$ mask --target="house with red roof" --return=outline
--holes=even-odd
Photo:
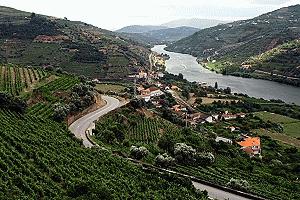
[[[261,146],[260,137],[253,137],[245,136],[242,141],[238,142],[237,142],[241,147],[242,150],[252,157],[256,155],[260,155],[261,153]]]

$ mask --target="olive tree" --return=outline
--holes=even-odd
[[[143,158],[148,155],[149,151],[147,150],[148,149],[142,146],[141,147],[131,146],[130,151],[131,156],[134,158],[139,160]]]
[[[157,157],[156,155],[155,161],[155,165],[162,167],[166,167],[171,166],[175,164],[175,159],[167,154],[165,153],[161,155],[160,153]]]

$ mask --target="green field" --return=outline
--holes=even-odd
[[[283,133],[287,135],[292,136],[297,138],[300,137],[300,120],[295,119],[281,115],[268,112],[258,112],[254,114],[265,122],[269,121],[275,123],[281,124],[283,127]]]

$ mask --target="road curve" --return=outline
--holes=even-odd
[[[195,188],[200,190],[202,191],[206,190],[208,192],[208,196],[214,199],[221,200],[252,200],[249,198],[243,197],[239,195],[234,194],[217,188],[206,185],[193,181],[193,184]]]
[[[98,120],[100,117],[112,111],[121,106],[121,104],[119,100],[115,98],[107,96],[102,96],[102,99],[106,101],[106,105],[103,107],[95,111],[88,114],[77,120],[69,126],[69,130],[78,138],[83,140],[83,145],[88,148],[90,148],[94,146],[88,139],[86,135],[86,130],[94,126],[94,121]]]
[[[78,138],[83,140],[83,145],[88,148],[90,148],[94,146],[88,139],[86,135],[86,130],[94,126],[94,121],[98,120],[100,117],[112,111],[121,106],[122,106],[121,102],[117,99],[112,97],[106,96],[102,96],[103,100],[105,100],[107,104],[103,107],[80,118],[70,125],[69,130]],[[203,190],[207,190],[209,196],[215,199],[222,200],[224,199],[229,200],[249,200],[251,199],[247,198],[219,189],[193,181],[193,183],[194,187],[203,191]],[[165,171],[172,173],[179,174],[179,173],[172,171],[164,169],[162,170]],[[189,177],[188,175],[184,175],[184,176]]]

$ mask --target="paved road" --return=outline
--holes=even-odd
[[[119,100],[115,98],[107,96],[102,96],[103,100],[105,100],[107,104],[103,107],[95,111],[90,113],[75,121],[75,122],[70,125],[69,130],[78,138],[83,140],[83,145],[86,147],[90,148],[94,146],[87,138],[85,133],[87,129],[94,127],[94,121],[98,120],[100,117],[112,111],[121,106],[121,104]]]
[[[90,148],[94,146],[87,138],[86,135],[86,130],[94,127],[94,121],[98,120],[99,118],[100,117],[112,111],[121,106],[122,106],[122,103],[117,99],[112,97],[106,96],[102,96],[102,97],[107,103],[105,106],[93,112],[88,114],[71,124],[69,128],[72,133],[78,138],[83,140],[83,143],[85,147]],[[209,196],[215,199],[222,200],[226,199],[227,200],[250,200],[247,198],[245,198],[225,191],[209,186],[201,184],[197,182],[193,182],[193,185],[198,189],[203,190],[207,190]],[[169,172],[172,173],[177,174],[179,173],[169,170],[163,169],[161,170]],[[187,175],[183,175],[187,177],[189,176]]]
[[[197,182],[193,182],[194,187],[202,191],[205,190],[208,192],[208,196],[214,199],[221,200],[249,200],[251,199],[247,198],[231,193],[215,188],[207,185],[203,185],[203,184]]]

